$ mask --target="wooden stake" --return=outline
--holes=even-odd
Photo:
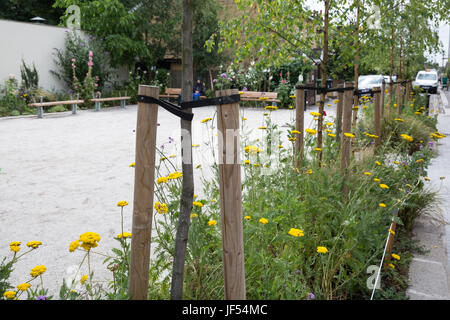
[[[351,138],[345,136],[345,133],[351,133],[352,125],[352,114],[353,94],[353,90],[346,90],[344,94],[343,120],[342,126],[341,149],[341,162],[340,167],[343,174],[346,174],[347,168],[349,166],[350,160]],[[353,88],[353,82],[346,82],[345,87],[348,88]]]
[[[129,277],[129,289],[130,299],[135,300],[143,300],[147,299],[148,293],[148,287],[151,239],[155,169],[155,162],[156,142],[157,126],[158,106],[154,104],[139,103],[137,114],[136,141],[135,176],[134,198],[132,226],[131,255]],[[140,85],[138,94],[158,98],[159,94],[159,87]]]
[[[242,201],[241,190],[240,138],[239,133],[239,103],[235,103],[217,107],[217,120],[219,135],[219,171],[220,193],[222,238],[225,297],[226,300],[246,300],[246,295],[244,261]],[[238,90],[234,89],[216,91],[216,96],[226,96],[238,94]]]
[[[338,99],[336,115],[336,140],[340,142],[342,127],[342,122],[344,98],[344,92],[339,91],[338,94]],[[344,83],[337,85],[338,88],[344,88]]]
[[[380,102],[381,120],[383,123],[384,119],[385,101],[386,82],[383,79],[381,89]]]
[[[379,137],[375,139],[375,151],[376,153],[376,148],[380,145],[381,139],[381,102],[380,98],[381,92],[381,88],[379,87],[375,87],[374,89],[373,87],[374,95],[374,125],[375,135]]]
[[[396,92],[396,96],[397,110],[397,114],[400,115],[401,113],[401,105],[402,101],[401,96],[401,86],[400,82],[397,83]]]
[[[305,104],[306,98],[303,84],[296,87],[296,130],[300,132],[300,134],[296,134],[295,149],[295,167],[298,168],[301,166],[303,159],[304,137],[304,122]]]

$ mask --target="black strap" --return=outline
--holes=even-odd
[[[240,95],[238,94],[234,94],[236,95],[218,97],[214,98],[204,99],[196,101],[184,102],[181,103],[181,109],[197,108],[200,107],[218,105],[228,104],[232,104],[240,101]]]
[[[181,108],[176,105],[171,103],[167,101],[161,100],[150,96],[138,95],[137,97],[137,101],[139,102],[152,104],[156,104],[162,107],[173,114],[181,118],[182,119],[192,121],[194,115],[191,113],[187,113],[181,110]]]
[[[317,87],[301,86],[297,86],[296,89],[311,90],[317,91],[317,93],[321,93],[336,92],[344,92],[347,90],[354,90],[354,88],[353,87],[341,88],[327,88]]]

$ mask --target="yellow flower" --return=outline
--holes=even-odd
[[[10,250],[14,252],[18,252],[20,251],[20,247],[21,243],[22,242],[16,241],[9,243],[10,247]]]
[[[123,207],[128,205],[128,202],[126,201],[119,201],[117,204],[118,207]]]
[[[300,237],[304,236],[304,234],[302,230],[294,228],[291,228],[288,233],[288,234],[293,236],[296,237]]]
[[[271,110],[276,110],[279,108],[276,106],[266,106],[265,109],[266,110],[270,109]]]
[[[201,123],[205,123],[213,119],[211,118],[206,118],[202,120],[201,119]]]
[[[354,138],[356,136],[354,134],[350,133],[344,133],[345,136],[350,138]]]
[[[378,161],[374,162],[379,166],[381,166],[381,163]]]
[[[397,260],[400,260],[400,256],[396,254],[392,254],[392,257]]]
[[[322,246],[318,246],[317,248],[317,252],[320,253],[327,253],[328,251],[328,249],[327,248]]]
[[[297,96],[293,95],[288,96],[291,98],[295,98]]]
[[[263,224],[267,224],[269,221],[267,219],[263,218],[262,218],[258,221]]]
[[[243,121],[247,120],[247,118],[243,117],[242,119]]]
[[[316,151],[322,151],[322,149],[317,147],[313,149]]]
[[[296,141],[296,138],[295,137],[291,137],[287,140],[292,141]]]
[[[383,208],[386,207],[386,204],[382,203],[379,203],[379,206]]]
[[[32,286],[30,285],[32,284],[27,283],[23,283],[18,285],[17,286],[18,291],[25,291]]]
[[[404,120],[400,118],[396,118],[393,120],[400,122],[404,122]]]
[[[250,164],[250,161],[249,160],[245,160],[244,163],[245,164]]]
[[[364,172],[364,175],[366,175],[370,176],[372,174],[369,172]]]
[[[258,129],[267,129],[267,127],[263,126],[262,127],[258,127]]]
[[[122,238],[131,238],[131,233],[125,232],[120,234],[119,235],[118,233],[117,238],[121,239]]]
[[[307,170],[305,173],[308,174],[312,174],[312,172],[313,174],[312,169]]]
[[[296,134],[301,134],[301,132],[296,130],[292,130],[291,133]]]
[[[391,263],[389,263],[388,266],[389,266],[394,269],[395,269],[395,266]]]
[[[78,241],[82,242],[81,243],[81,247],[88,251],[92,248],[94,248],[98,246],[98,242],[99,240],[100,242],[101,238],[99,235],[99,234],[92,232],[87,232],[81,235]]]
[[[430,181],[430,180],[428,177],[424,177],[425,182],[426,181]]]
[[[86,274],[87,275],[83,275],[80,280],[80,283],[83,284],[84,284],[87,279],[88,279],[88,275]]]
[[[26,244],[29,247],[34,249],[40,246],[41,244],[42,246],[42,242],[40,241],[31,241]]]
[[[197,169],[201,167],[201,164],[200,164],[196,166],[196,170]]]
[[[389,189],[389,187],[385,184],[380,184],[380,186],[379,184],[380,188],[385,189]]]
[[[328,136],[333,137],[333,138],[337,136],[336,135],[331,133],[328,133]]]
[[[278,145],[278,149],[279,147],[280,149],[284,147],[282,145]]]
[[[195,201],[194,200],[193,205],[199,207],[203,207],[203,204],[200,202]]]
[[[215,220],[210,220],[208,223],[209,226],[215,226],[217,223],[217,221]]]
[[[46,271],[46,267],[43,265],[39,265],[35,267],[31,270],[30,274],[32,277],[36,277],[42,274]]]
[[[293,106],[289,106],[289,109],[293,109]]]
[[[170,155],[169,158],[175,158],[177,156],[174,154],[172,155]]]
[[[182,177],[183,174],[179,172],[175,171],[176,172],[171,173],[166,177],[170,180],[176,179]]]
[[[424,159],[419,159],[415,161],[417,162],[416,163],[424,162]]]
[[[192,147],[196,147],[200,146],[200,144],[193,144]]]
[[[254,145],[250,146],[246,146],[244,149],[244,151],[249,153],[253,154],[261,152],[261,151],[257,146],[253,146]]]
[[[5,291],[3,295],[8,299],[11,299],[15,297],[16,293],[15,291]]]
[[[129,167],[135,167],[135,162],[134,162],[130,164]]]
[[[77,240],[72,242],[71,242],[69,246],[69,252],[74,252],[80,245],[79,241]]]
[[[414,139],[410,136],[405,134],[401,134],[401,137],[405,140],[409,142],[412,142],[413,140]]]
[[[192,213],[191,213],[190,217],[191,219],[194,218],[198,217],[198,214]]]
[[[251,219],[251,216],[248,216],[248,215],[244,217],[244,219],[249,220]]]
[[[315,116],[320,116],[321,114],[317,112],[310,112],[310,115]]]
[[[163,214],[168,212],[168,208],[167,204],[158,202],[156,202],[154,206],[154,208],[159,214]]]
[[[395,232],[393,230],[389,229],[388,231],[393,235],[395,235]]]
[[[334,123],[328,122],[326,124],[327,126],[331,126],[335,124]]]
[[[375,183],[376,182],[380,182],[381,180],[378,178],[374,178]]]
[[[313,135],[317,133],[317,131],[316,130],[307,128],[306,130],[305,128],[305,132],[306,132],[311,135]]]

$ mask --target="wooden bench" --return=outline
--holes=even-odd
[[[277,92],[267,92],[247,91],[238,91],[241,96],[241,100],[244,101],[250,101],[271,102],[275,102],[275,104],[281,102],[277,97]]]
[[[43,115],[43,108],[46,107],[61,105],[72,105],[72,114],[76,114],[77,110],[77,105],[85,102],[83,101],[85,100],[78,100],[80,99],[74,100],[61,101],[49,102],[42,102],[43,98],[41,96],[39,104],[34,101],[35,102],[27,105],[30,107],[36,107],[37,109],[37,117],[42,119]]]
[[[178,99],[179,95],[181,95],[182,88],[166,88],[164,94],[160,94],[159,97],[162,98],[173,98]],[[200,98],[204,99],[207,96],[200,96]]]
[[[132,98],[128,96],[120,96],[118,97],[114,97],[102,98],[100,97],[88,100],[95,103],[95,109],[96,111],[100,111],[101,107],[101,102],[118,101],[120,101],[120,107],[124,109],[125,109],[126,105],[126,100],[128,100]]]

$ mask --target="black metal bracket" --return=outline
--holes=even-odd
[[[167,101],[161,100],[150,96],[138,95],[137,97],[137,101],[139,102],[151,104],[156,104],[162,107],[173,114],[181,118],[182,119],[192,121],[193,117],[193,114],[182,111],[180,107]]]
[[[196,108],[200,107],[216,105],[216,106],[226,104],[231,104],[236,103],[240,101],[240,95],[238,94],[234,94],[236,95],[218,97],[214,98],[205,99],[194,101],[187,102],[183,102],[180,104],[181,108],[181,109],[185,109]]]

